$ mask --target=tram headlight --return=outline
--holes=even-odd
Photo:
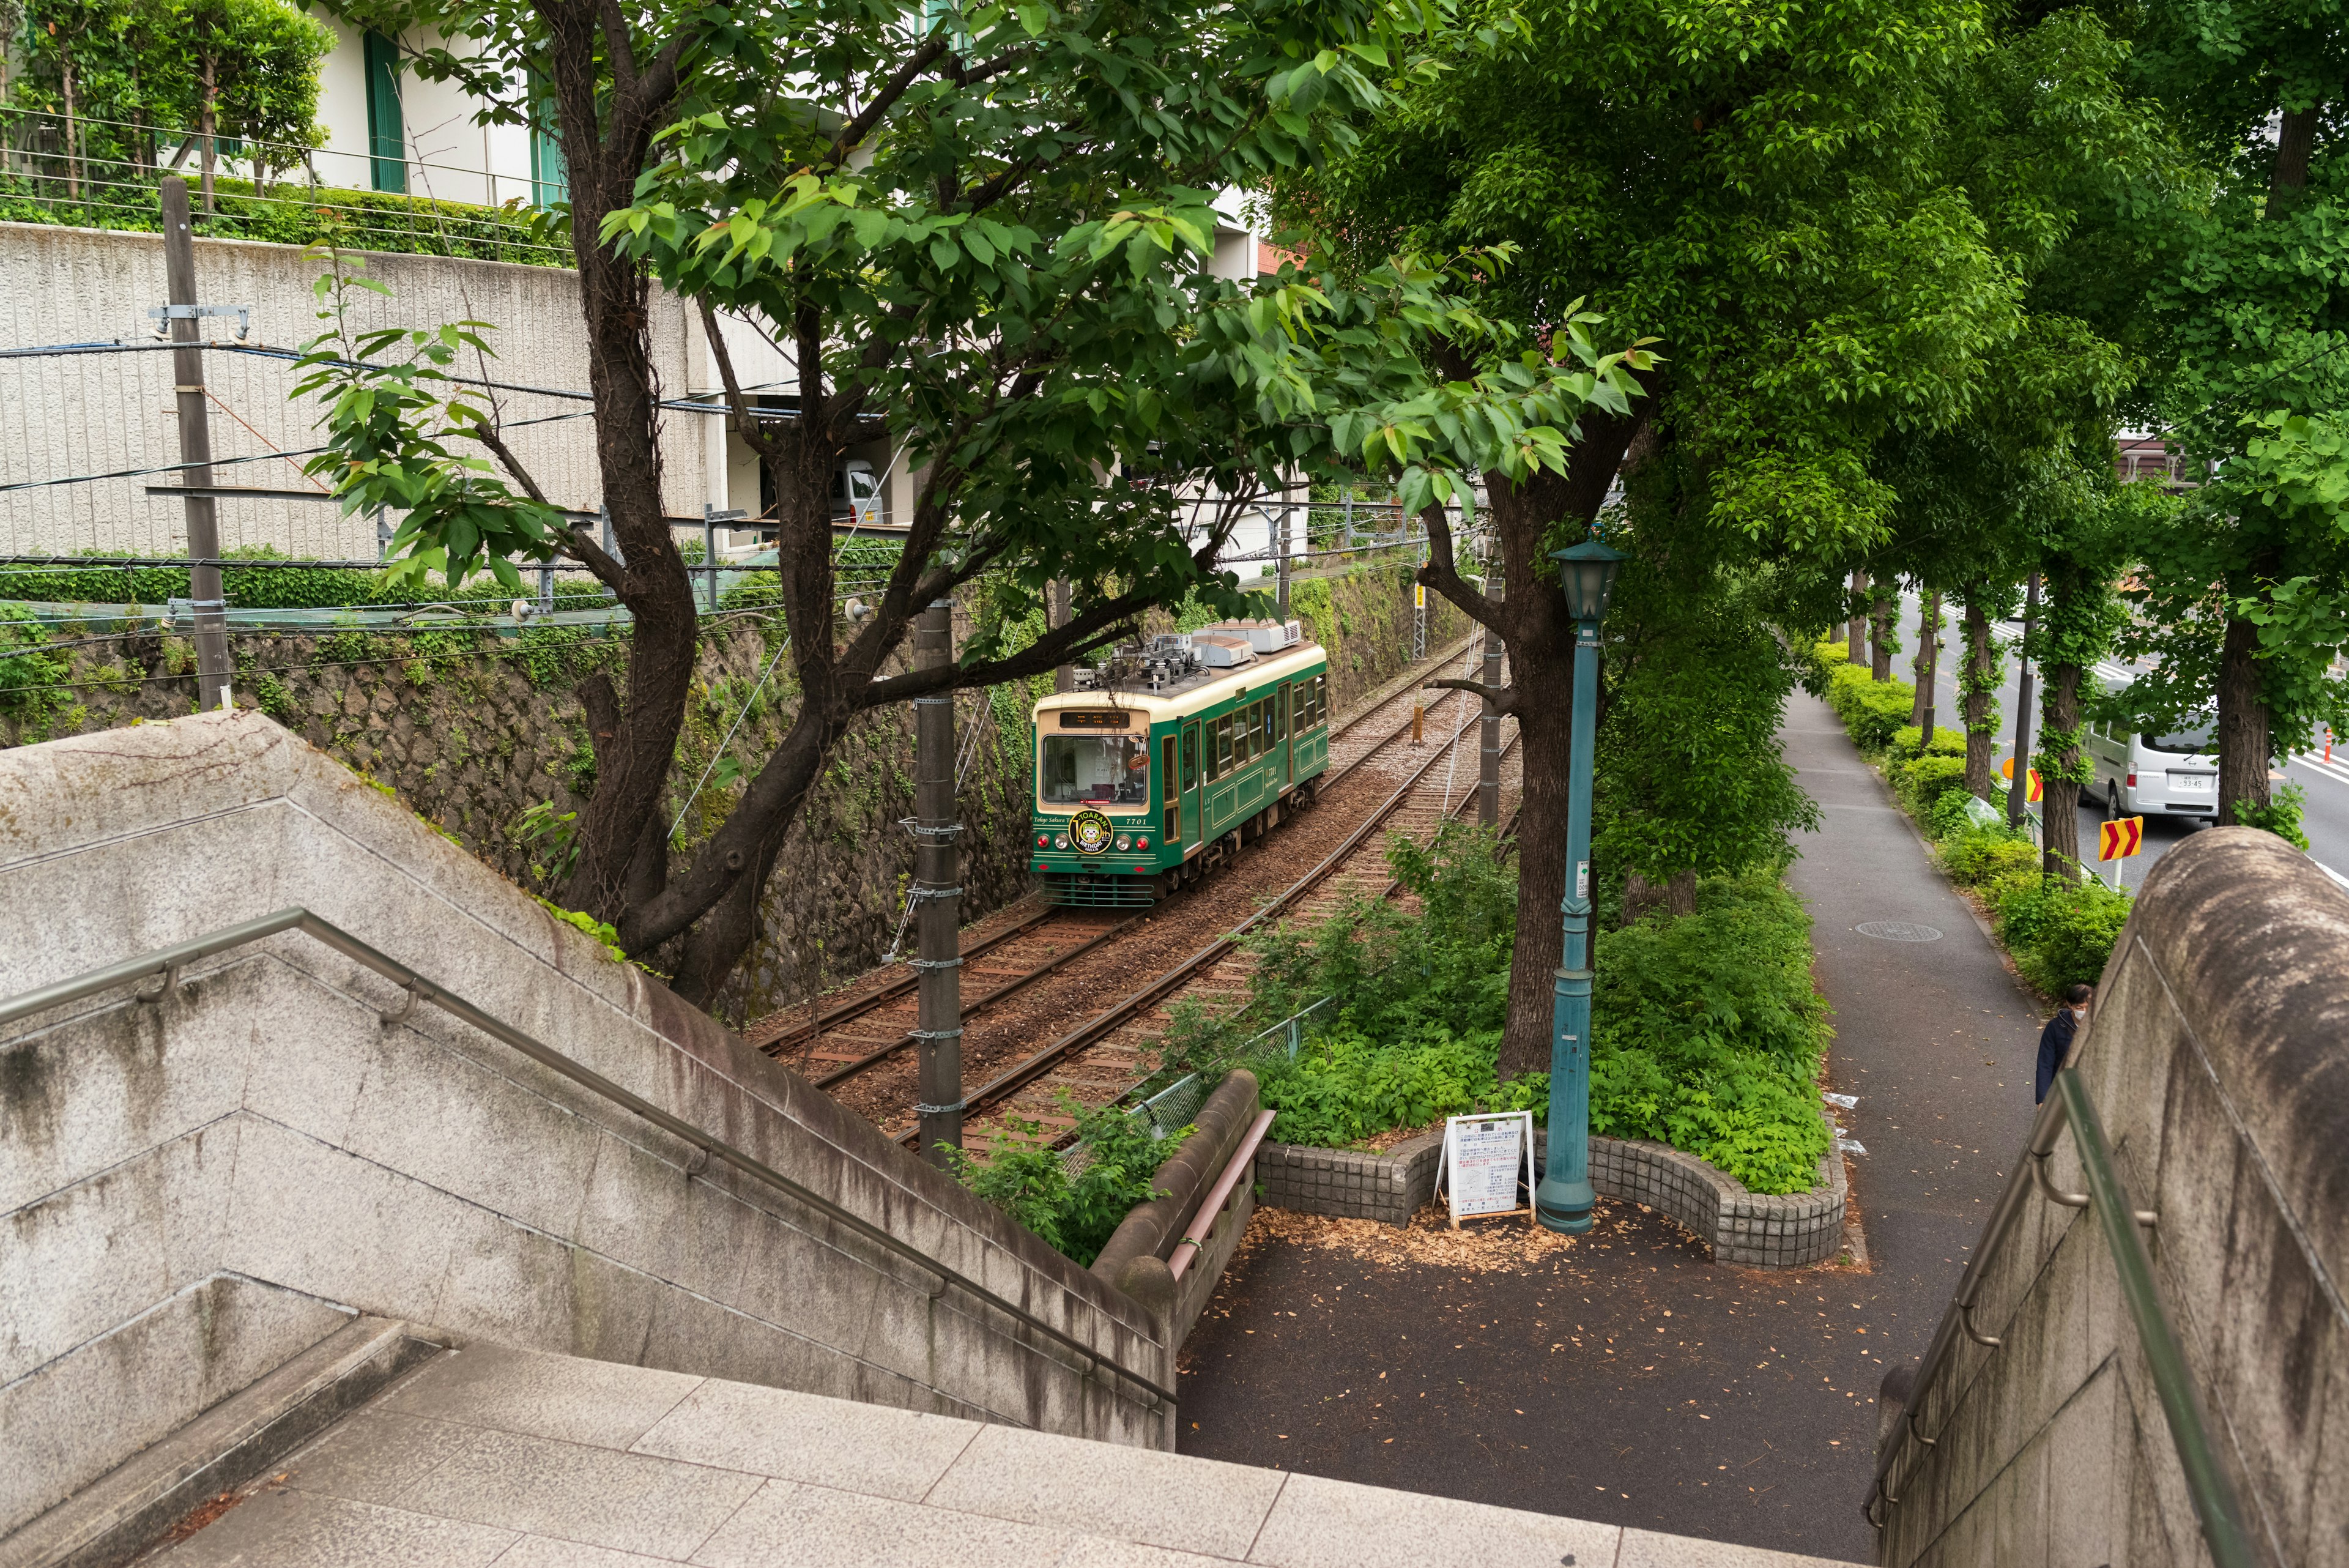
[[[1065,850],[1068,846],[1069,842],[1065,835],[1054,836],[1053,844],[1055,848]]]
[[[1132,836],[1120,834],[1115,840],[1115,848],[1122,853],[1129,851],[1133,846]]]

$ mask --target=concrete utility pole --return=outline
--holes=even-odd
[[[1500,714],[1491,699],[1485,699],[1482,707],[1479,792],[1479,823],[1486,827],[1497,826],[1500,787]],[[1489,689],[1499,689],[1504,647],[1495,631],[1489,627],[1484,629],[1484,655],[1481,682]],[[1506,592],[1501,585],[1492,585],[1487,597],[1498,603]]]
[[[1066,579],[1055,579],[1050,585],[1047,610],[1048,628],[1058,629],[1069,624],[1071,616],[1070,582]],[[1074,666],[1067,662],[1054,667],[1054,690],[1056,693],[1067,693],[1074,691]]]
[[[964,1099],[962,1083],[958,933],[959,888],[953,701],[950,693],[916,698],[916,794],[917,857],[915,885],[908,895],[918,902],[918,1026],[913,1033],[918,1043],[919,1150],[924,1158],[943,1168],[947,1161],[938,1146],[962,1147]],[[952,600],[934,601],[916,625],[913,653],[916,670],[943,670],[952,659]]]
[[[1288,618],[1290,607],[1290,536],[1291,520],[1289,504],[1284,501],[1279,518],[1276,545],[1278,618],[1284,622]]]
[[[176,176],[160,182],[170,339],[180,346],[172,356],[182,487],[209,490],[213,484],[202,348],[197,348],[199,322],[188,187]],[[190,556],[199,563],[191,568],[191,597],[194,621],[200,711],[229,706],[232,664],[225,639],[224,611],[215,498],[208,494],[183,498]]]

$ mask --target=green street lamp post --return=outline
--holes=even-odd
[[[1590,1230],[1595,1193],[1588,1178],[1589,1039],[1591,1009],[1589,848],[1600,623],[1613,580],[1626,556],[1592,539],[1551,554],[1560,564],[1562,585],[1578,629],[1571,715],[1568,817],[1562,961],[1556,978],[1546,1171],[1537,1192],[1537,1218],[1547,1229],[1571,1234]]]

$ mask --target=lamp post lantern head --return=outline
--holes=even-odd
[[[1570,547],[1552,552],[1552,558],[1560,563],[1561,577],[1571,613],[1578,621],[1597,621],[1602,618],[1612,583],[1628,556],[1592,538]]]

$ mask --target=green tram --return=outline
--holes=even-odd
[[[1145,907],[1206,873],[1299,805],[1309,803],[1328,764],[1328,656],[1291,622],[1223,623],[1126,651],[1111,665],[1115,677],[1086,670],[1096,687],[1042,699],[1032,711],[1034,779],[1031,867],[1056,904],[1118,908]]]

